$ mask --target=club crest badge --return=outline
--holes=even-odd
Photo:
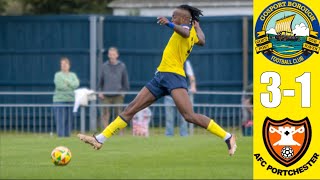
[[[303,119],[298,121],[294,121],[288,118],[279,121],[277,120],[273,120],[268,117],[264,120],[263,129],[263,137],[265,146],[269,153],[276,161],[285,166],[288,167],[294,164],[300,160],[308,149],[311,139],[311,126],[308,118],[307,117]]]
[[[319,53],[320,49],[319,44],[320,44],[319,33],[319,22],[314,12],[307,6],[301,2],[289,0],[279,1],[272,4],[263,10],[257,20],[255,30],[255,49],[257,54],[262,53],[266,58],[275,63],[282,65],[295,65],[303,62],[309,58],[314,53]]]

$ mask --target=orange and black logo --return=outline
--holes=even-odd
[[[297,121],[292,120],[288,118],[281,120],[272,120],[271,118],[267,117],[264,122],[263,127],[263,135],[264,143],[269,153],[276,161],[285,166],[288,167],[294,164],[300,160],[308,149],[311,139],[311,126],[308,118],[307,117],[301,120]]]

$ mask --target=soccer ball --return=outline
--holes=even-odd
[[[282,157],[286,159],[288,159],[293,158],[291,157],[295,154],[294,153],[293,149],[289,146],[286,146],[282,148],[281,153]]]
[[[72,156],[71,152],[67,147],[61,146],[57,146],[59,147],[54,148],[52,152],[51,153],[51,159],[54,164],[58,166],[63,166],[67,165],[70,161]]]

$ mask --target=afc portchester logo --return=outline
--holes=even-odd
[[[257,54],[261,53],[268,59],[276,64],[285,65],[295,65],[303,62],[309,58],[314,53],[319,53],[320,49],[319,44],[320,44],[319,33],[320,29],[318,20],[314,12],[307,6],[301,2],[290,0],[285,0],[283,1],[278,1],[270,5],[261,12],[256,22],[255,31],[255,49]]]
[[[308,118],[307,117],[303,119],[298,121],[294,121],[288,118],[278,121],[270,119],[272,118],[267,117],[264,122],[263,127],[263,138],[265,146],[269,153],[276,161],[284,166],[289,167],[297,162],[303,157],[307,150],[309,146],[311,139],[311,126]]]

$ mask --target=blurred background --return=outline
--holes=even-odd
[[[251,94],[246,90],[252,79],[252,0],[174,0],[71,0],[0,0],[0,124],[0,131],[22,131],[54,133],[56,127],[52,107],[52,98],[55,89],[54,78],[55,73],[60,69],[60,58],[64,56],[69,58],[71,62],[71,71],[76,73],[80,81],[80,87],[85,87],[98,92],[98,82],[102,64],[108,59],[107,54],[109,46],[116,46],[119,51],[119,59],[126,64],[129,78],[130,90],[127,94],[123,105],[116,105],[123,107],[134,98],[137,93],[153,76],[156,69],[160,62],[163,51],[172,33],[171,29],[156,24],[156,16],[164,16],[171,17],[174,8],[182,4],[188,4],[203,10],[204,17],[201,18],[200,24],[206,36],[206,45],[202,47],[195,47],[189,58],[193,68],[197,83],[197,91],[194,95],[194,110],[216,119],[218,123],[232,131],[240,132],[243,124],[247,119],[252,119],[252,115],[245,115],[248,104],[243,104],[243,98]],[[90,102],[89,106],[84,107],[73,117],[73,131],[96,131],[101,127],[100,118],[102,105],[98,100]],[[162,98],[156,104],[151,107],[152,114],[151,127],[160,128],[159,134],[164,134],[161,128],[165,126],[165,112]],[[117,115],[112,111],[112,117]]]

